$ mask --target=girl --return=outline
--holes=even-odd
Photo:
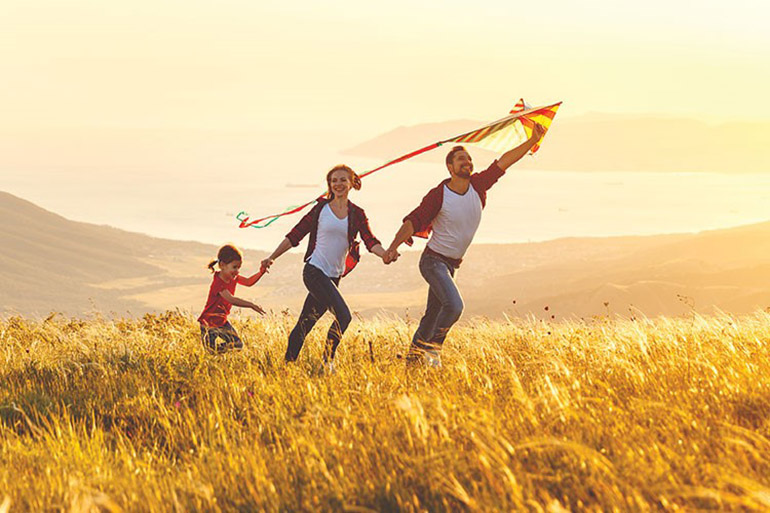
[[[303,272],[303,281],[309,292],[296,325],[290,334],[285,358],[288,363],[296,360],[307,335],[325,311],[330,310],[335,318],[328,332],[323,359],[329,373],[334,372],[333,359],[342,335],[351,321],[351,313],[338,287],[340,279],[350,272],[359,259],[357,235],[360,233],[368,250],[382,258],[386,264],[393,260],[385,258],[386,253],[379,241],[372,234],[364,210],[348,200],[348,194],[351,188],[360,190],[362,181],[350,167],[339,165],[329,171],[326,177],[328,192],[297,224],[269,257],[262,261],[261,270],[267,270],[277,258],[290,248],[298,245],[305,235],[310,234]]]
[[[243,344],[233,326],[228,322],[227,317],[233,305],[252,309],[261,314],[265,313],[261,307],[251,302],[234,296],[235,288],[237,284],[252,286],[260,279],[266,270],[262,270],[248,278],[238,275],[243,260],[241,251],[234,246],[229,244],[220,248],[216,259],[211,261],[208,267],[214,275],[205,307],[198,319],[201,326],[201,336],[205,348],[217,353],[223,353],[229,348],[242,349]],[[220,270],[215,272],[214,267],[217,263]],[[218,338],[222,339],[222,343],[217,343]]]

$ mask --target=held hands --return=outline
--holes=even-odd
[[[260,270],[260,271],[264,273],[269,272],[268,270],[275,260],[269,257],[261,261]]]
[[[396,249],[391,248],[386,250],[382,257],[383,262],[387,265],[391,263],[396,261],[400,255]]]

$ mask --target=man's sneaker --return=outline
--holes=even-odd
[[[426,366],[433,368],[441,368],[442,366],[440,354],[438,350],[432,349],[434,350],[426,350],[424,354],[424,361]]]

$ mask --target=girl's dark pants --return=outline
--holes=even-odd
[[[228,348],[239,349],[243,349],[243,344],[236,331],[228,321],[222,327],[208,327],[201,325],[201,335],[204,346],[211,351],[219,353],[225,352]],[[217,338],[221,338],[223,342],[217,344]]]
[[[338,288],[339,278],[330,278],[314,265],[306,264],[303,270],[303,281],[309,292],[297,323],[290,335],[285,357],[286,361],[295,361],[298,357],[307,335],[323,314],[328,310],[332,312],[335,318],[328,332],[324,356],[325,361],[333,359],[342,336],[351,321],[351,313]]]

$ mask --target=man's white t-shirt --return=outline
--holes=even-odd
[[[443,201],[440,211],[432,223],[433,233],[427,245],[430,249],[447,257],[455,259],[461,259],[471,243],[480,223],[482,211],[481,199],[473,186],[469,184],[468,190],[462,195],[453,192],[448,186],[444,184]]]
[[[349,248],[348,239],[348,216],[342,219],[338,218],[331,209],[330,205],[326,204],[322,209],[319,215],[315,247],[313,252],[308,262],[319,269],[330,278],[337,278],[343,274],[345,267],[345,259]]]

